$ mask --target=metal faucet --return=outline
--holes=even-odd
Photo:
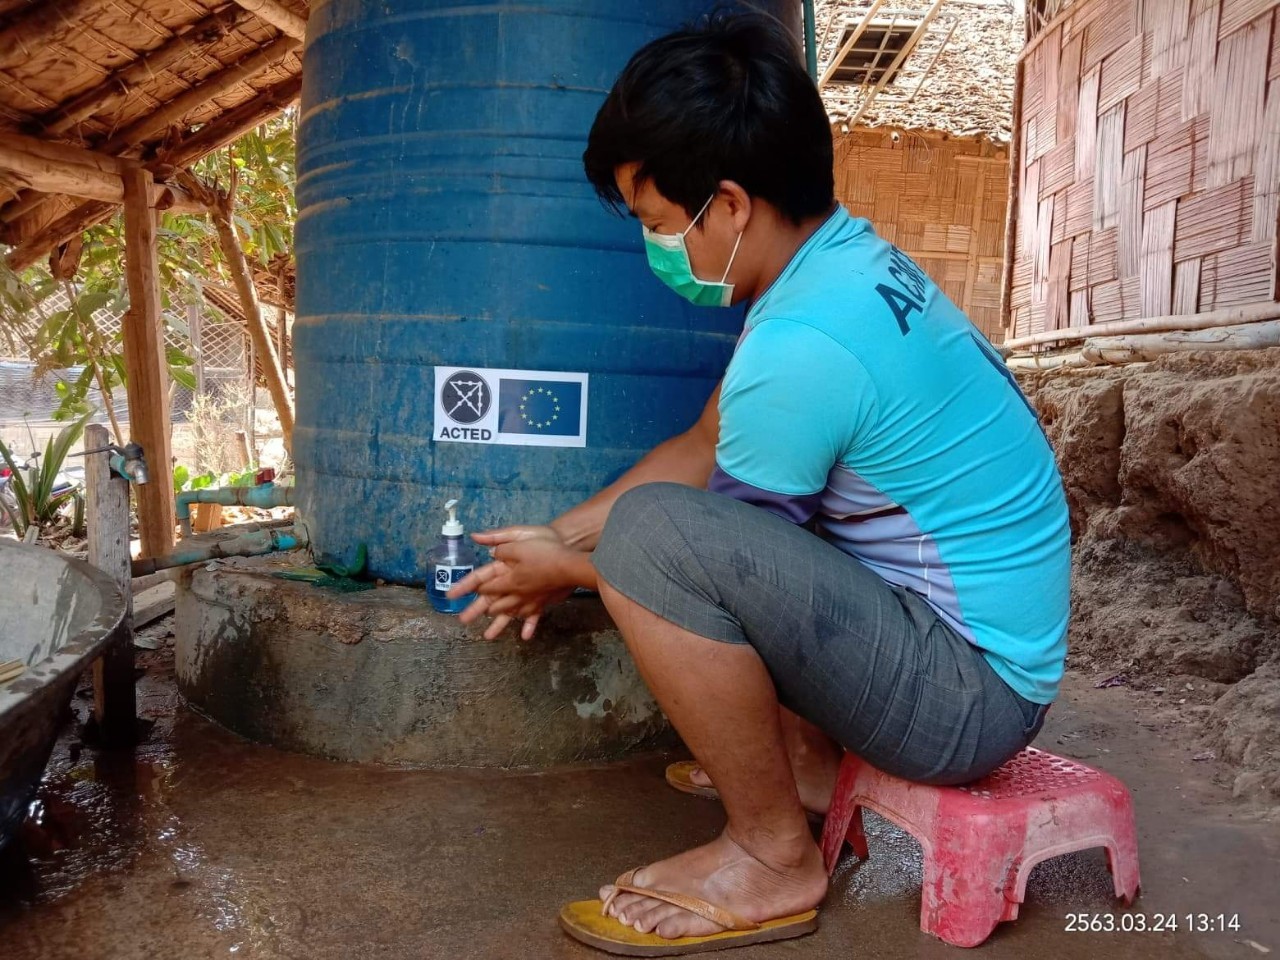
[[[79,456],[84,456],[106,452],[111,453],[110,468],[118,475],[134,484],[143,485],[149,483],[149,471],[142,446],[134,442],[130,442],[122,446],[114,444],[83,451]]]

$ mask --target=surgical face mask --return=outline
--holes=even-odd
[[[661,234],[642,227],[648,262],[655,275],[673,291],[696,305],[726,307],[730,306],[734,285],[726,282],[743,235],[739,233],[728,264],[720,281],[716,282],[702,280],[694,274],[687,248],[685,237],[710,205],[716,195],[712,194],[684,232],[677,234]]]

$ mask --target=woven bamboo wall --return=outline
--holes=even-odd
[[[1280,200],[1280,0],[1081,0],[1026,48],[1021,64],[1015,247],[1009,299],[1012,336],[1112,320],[1195,313],[1270,301],[1277,298],[1277,216]]]
[[[984,140],[962,140],[931,132],[898,132],[879,128],[854,130],[836,139],[836,196],[854,215],[870,218],[879,234],[912,257],[989,338],[1001,340],[1000,294],[1009,169],[1006,151]]]

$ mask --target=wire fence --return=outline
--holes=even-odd
[[[227,410],[228,420],[251,421],[252,409],[246,400],[240,409],[227,409],[227,398],[253,396],[249,376],[251,354],[244,325],[207,302],[186,305],[178,304],[166,308],[165,344],[192,358],[196,390],[172,382],[170,390],[171,416],[174,423],[187,423],[198,394],[205,395]],[[34,364],[21,359],[0,360],[0,426],[25,423],[43,427],[53,425],[52,414],[60,402],[58,382],[73,382],[84,372],[81,367],[50,371],[37,379]],[[103,338],[112,342],[120,336],[124,314],[103,308],[92,315]],[[86,402],[97,411],[92,421],[108,423],[105,400],[95,383],[86,394]],[[128,399],[122,386],[111,391],[111,404],[120,423],[128,419]],[[42,303],[46,315],[69,308],[69,298],[64,290],[55,291]]]

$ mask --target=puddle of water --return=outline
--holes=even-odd
[[[162,804],[170,784],[171,768],[165,761],[103,755],[67,766],[52,761],[18,836],[0,858],[0,901],[14,901],[28,905],[56,900],[96,873],[126,869],[133,861],[145,838],[149,810]],[[161,829],[176,831],[176,825]]]

